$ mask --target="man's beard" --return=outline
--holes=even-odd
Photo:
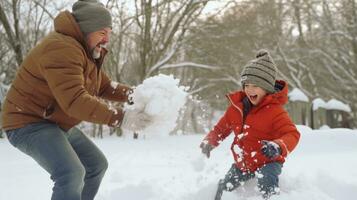
[[[101,54],[101,52],[100,51],[96,51],[95,47],[92,51],[92,55],[93,59],[97,59],[100,58]]]
[[[101,50],[102,48],[106,48],[107,44],[101,44],[100,43],[99,48],[100,46],[99,51],[96,51],[96,46],[94,49],[93,47],[92,54],[93,59],[97,59],[100,58],[101,54]]]

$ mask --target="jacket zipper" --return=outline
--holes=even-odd
[[[228,95],[227,96],[227,97],[233,106],[241,113],[242,121],[241,134],[243,131],[243,129],[245,125],[245,118],[247,117],[244,117],[243,112],[239,107],[235,104],[234,103]],[[247,169],[246,166],[247,166],[244,158],[244,152],[242,155],[242,158],[243,156],[242,161],[244,165],[245,169]],[[233,139],[236,139],[236,135],[235,138]]]

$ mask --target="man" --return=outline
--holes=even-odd
[[[94,199],[108,165],[104,154],[75,126],[82,121],[87,121],[116,127],[120,125],[132,131],[140,131],[151,123],[148,115],[140,111],[129,111],[124,114],[121,109],[110,108],[101,98],[114,101],[123,102],[128,101],[128,95],[131,90],[128,86],[113,83],[101,69],[103,60],[107,51],[105,47],[109,41],[110,37],[112,22],[110,13],[102,4],[95,0],[84,0],[74,3],[71,13],[67,11],[61,12],[54,20],[54,31],[42,40],[37,46],[32,49],[24,60],[8,93],[3,108],[3,127],[11,144],[30,156],[51,175],[51,178],[54,182],[52,200],[85,200]]]

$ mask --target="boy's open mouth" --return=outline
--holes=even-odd
[[[259,95],[249,95],[249,98],[253,101],[257,100],[258,96]]]

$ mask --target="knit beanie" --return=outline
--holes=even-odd
[[[244,85],[248,83],[253,84],[265,90],[270,93],[274,93],[275,91],[274,87],[275,85],[277,70],[276,66],[272,58],[267,50],[262,49],[258,51],[258,52],[255,59],[250,61],[244,68],[241,74],[241,82],[243,87],[245,86]]]
[[[112,27],[112,19],[111,14],[108,9],[105,8],[104,5],[96,0],[78,0],[77,2],[73,4],[72,9],[72,14],[77,22],[80,28],[80,29],[85,36],[90,33],[93,32],[100,30],[107,27]]]

